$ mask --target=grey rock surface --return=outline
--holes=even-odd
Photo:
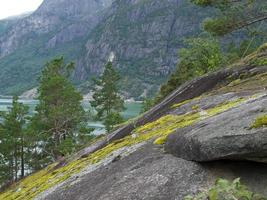
[[[234,93],[227,93],[225,94],[215,95],[209,96],[205,96],[201,98],[192,99],[192,100],[182,105],[175,109],[170,111],[169,114],[177,115],[181,115],[186,113],[191,110],[192,110],[192,107],[196,106],[196,110],[206,110],[210,108],[212,108],[225,102],[239,98],[238,97],[238,95]]]
[[[238,106],[219,114],[201,121],[192,126],[183,129],[179,129],[173,134],[169,136],[165,148],[167,151],[177,156],[187,160],[198,161],[209,161],[229,159],[232,160],[250,160],[262,162],[267,162],[267,128],[252,129],[250,128],[255,119],[267,111],[267,96],[265,93],[264,95],[247,101]]]
[[[211,185],[219,177],[233,179],[237,177],[241,177],[242,182],[246,184],[253,190],[267,195],[267,176],[266,165],[246,162],[219,162],[200,164],[175,157],[171,155],[163,153],[161,149],[150,144],[147,144],[132,154],[122,159],[100,168],[90,173],[85,175],[77,182],[66,187],[59,188],[42,199],[49,200],[183,200],[184,196],[194,193]]]

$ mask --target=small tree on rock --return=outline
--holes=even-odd
[[[40,141],[36,144],[42,144],[41,148],[43,153],[47,154],[46,156],[42,156],[45,159],[51,157],[56,160],[65,155],[71,153],[80,145],[85,142],[83,138],[84,132],[80,133],[81,126],[85,126],[85,113],[81,105],[82,97],[80,93],[76,91],[75,87],[70,82],[68,78],[74,67],[74,63],[65,64],[63,58],[59,58],[47,63],[41,75],[40,81],[40,85],[38,89],[39,97],[38,96],[39,104],[36,108],[36,113],[32,120],[32,124],[31,126],[35,135],[38,136]],[[38,157],[41,155],[35,156]]]

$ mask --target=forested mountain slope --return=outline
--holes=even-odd
[[[100,73],[110,55],[115,55],[115,64],[122,77],[122,89],[127,92],[123,95],[137,97],[141,95],[154,93],[174,68],[177,62],[177,51],[181,47],[183,37],[195,34],[200,30],[199,22],[207,15],[205,10],[195,7],[186,0],[170,0],[166,1],[154,0],[95,0],[71,1],[67,0],[59,1],[45,0],[38,10],[26,17],[17,19],[7,26],[5,21],[0,21],[0,93],[5,94],[21,93],[36,86],[36,80],[42,67],[46,61],[56,56],[62,55],[68,60],[74,60],[77,65],[74,80],[78,85],[83,84],[85,91],[89,91],[86,83],[90,78]]]

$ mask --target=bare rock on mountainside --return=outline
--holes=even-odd
[[[266,113],[267,96],[265,88],[267,84],[267,67],[263,64],[250,64],[251,59],[258,59],[257,54],[250,57],[238,66],[234,66],[217,71],[195,79],[184,84],[149,111],[137,119],[128,122],[109,135],[99,139],[81,151],[74,155],[65,159],[63,163],[55,163],[42,170],[27,177],[0,194],[0,199],[10,200],[17,199],[72,200],[183,200],[185,196],[207,190],[219,177],[231,180],[240,177],[242,183],[247,185],[250,190],[267,197],[267,164],[265,163],[267,155],[266,146],[266,127],[249,128],[259,116]],[[195,162],[197,161],[210,161],[208,162]]]
[[[37,98],[38,94],[38,89],[37,88],[33,88],[33,89],[26,91],[22,94],[21,93],[20,98],[25,99],[33,99]]]
[[[167,151],[177,156],[187,160],[198,161],[227,160],[247,160],[263,162],[267,162],[267,139],[266,128],[256,129],[251,127],[255,119],[261,114],[266,113],[267,103],[267,93],[263,96],[249,101],[246,101],[239,106],[226,111],[220,114],[197,123],[191,127],[185,127],[187,128],[177,130],[175,134],[170,135],[167,141],[166,148]]]
[[[214,183],[216,177],[221,177],[231,179],[238,177],[242,177],[242,182],[248,185],[252,189],[256,191],[263,191],[267,195],[266,185],[267,183],[267,176],[266,165],[243,162],[218,162],[207,164],[200,164],[182,159],[163,153],[161,149],[156,147],[151,144],[147,144],[139,149],[135,152],[120,161],[112,163],[82,177],[78,177],[73,184],[69,185],[65,184],[58,188],[53,192],[41,195],[35,199],[56,200],[60,199],[69,200],[142,200],[182,200],[186,195],[196,193],[200,188],[205,188]]]

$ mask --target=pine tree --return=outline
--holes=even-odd
[[[32,120],[31,128],[36,138],[41,142],[34,142],[33,147],[42,149],[42,155],[36,151],[34,155],[37,159],[40,158],[45,162],[49,162],[49,158],[56,160],[67,154],[71,153],[79,146],[87,141],[82,139],[85,133],[89,135],[89,131],[81,133],[79,130],[85,126],[85,113],[81,105],[82,97],[68,80],[70,74],[74,67],[74,63],[65,64],[63,57],[61,58],[52,60],[51,62],[47,63],[41,75],[40,81],[40,85],[38,89],[39,97],[38,96],[39,103],[36,109],[36,113]],[[41,147],[37,146],[41,144]]]
[[[267,20],[267,2],[264,0],[191,0],[194,4],[205,7],[213,7],[217,11],[215,15],[211,18],[206,19],[203,24],[205,30],[213,34],[218,36],[222,36],[233,31],[256,24],[265,20]]]
[[[105,67],[103,74],[100,76],[98,80],[94,79],[95,85],[95,86],[93,90],[93,99],[94,100],[90,101],[91,106],[95,108],[97,112],[97,119],[102,120],[104,120],[104,123],[106,128],[108,132],[111,131],[115,124],[121,123],[123,120],[119,113],[125,109],[123,100],[119,94],[117,85],[120,78],[116,71],[115,70],[112,65],[112,62],[108,62]]]
[[[25,152],[27,147],[25,143],[25,125],[29,108],[21,103],[18,102],[18,96],[13,96],[12,106],[8,112],[2,112],[1,115],[0,133],[1,143],[0,148],[1,152],[0,157],[0,179],[3,183],[8,182],[16,181],[19,177],[24,177],[25,173]]]

